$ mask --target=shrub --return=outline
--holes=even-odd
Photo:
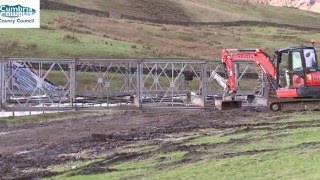
[[[110,38],[110,36],[106,34],[104,34],[103,37],[106,38]]]
[[[15,49],[18,48],[19,42],[14,40],[0,40],[0,52],[2,56],[7,56],[13,54]]]
[[[55,29],[47,24],[45,24],[41,23],[40,28],[43,29],[44,29],[50,30]]]
[[[165,27],[161,27],[161,31],[167,31],[169,30]]]
[[[28,48],[32,49],[36,49],[37,48],[37,44],[36,43],[32,43],[28,45]]]
[[[77,37],[73,35],[69,34],[65,34],[62,39],[65,41],[69,40],[74,41],[79,41]]]

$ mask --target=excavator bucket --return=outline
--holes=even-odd
[[[220,110],[226,110],[237,109],[242,107],[242,101],[236,100],[215,100],[215,107]]]

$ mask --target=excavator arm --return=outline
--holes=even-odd
[[[235,94],[237,91],[237,82],[235,74],[235,61],[254,62],[261,68],[263,72],[268,74],[275,79],[277,78],[277,69],[272,61],[269,56],[260,49],[253,49],[255,50],[247,49],[223,49],[221,56],[221,60],[225,65],[226,69],[226,73],[228,77],[227,86],[227,90]]]
[[[253,62],[257,64],[262,70],[266,74],[270,76],[275,79],[277,79],[277,69],[272,61],[269,56],[260,49],[223,49],[221,56],[221,61],[225,64],[226,72],[228,79],[225,86],[225,92],[222,100],[215,100],[215,104],[218,109],[223,110],[238,108],[242,107],[242,101],[234,99],[235,95],[237,91],[237,81],[235,73],[235,62]]]

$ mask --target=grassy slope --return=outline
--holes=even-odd
[[[320,34],[316,31],[299,31],[286,28],[260,27],[189,27],[162,25],[125,20],[120,20],[94,17],[86,15],[73,16],[64,23],[69,23],[69,28],[61,29],[65,31],[72,31],[79,29],[84,32],[91,32],[93,35],[101,37],[109,37],[112,39],[119,39],[124,41],[142,45],[140,56],[165,57],[171,57],[212,58],[212,54],[218,59],[221,48],[242,48],[251,47],[255,48],[260,47],[266,49],[267,53],[272,53],[275,49],[287,46],[305,44],[309,44],[310,39],[320,40]],[[183,11],[195,21],[223,21],[246,20],[256,20],[283,23],[309,27],[320,27],[320,14],[289,8],[282,8],[263,5],[244,5],[217,0],[201,0],[197,1],[185,0],[173,1],[179,4],[180,8],[179,11]],[[105,10],[117,10],[124,13],[138,13],[143,11],[144,7],[140,9],[129,5],[135,1],[122,0],[118,1],[110,0],[112,1],[93,0],[89,2],[80,0],[73,0],[69,1],[59,0],[58,1],[84,7]],[[139,1],[139,8],[141,4],[142,6],[144,1]],[[148,8],[154,8],[149,3]],[[144,17],[149,17],[145,14],[140,15]],[[130,53],[129,56],[135,53]],[[147,2],[154,2],[151,0]]]
[[[107,18],[102,18],[59,11],[54,11],[42,10],[41,18],[44,29],[0,29],[0,36],[2,40],[11,40],[18,41],[20,46],[13,50],[1,50],[1,55],[9,56],[54,57],[157,57],[176,57],[207,58],[218,57],[222,48],[241,48],[251,47],[255,48],[260,47],[266,49],[268,53],[272,53],[276,49],[281,47],[293,45],[308,44],[310,39],[320,40],[320,33],[317,31],[300,31],[286,28],[258,27],[253,26],[249,27],[244,26],[240,27],[187,27],[167,25],[160,25],[149,23],[145,23],[127,20],[122,20]],[[243,19],[272,20],[299,25],[299,19],[303,19],[307,26],[314,20],[313,26],[317,26],[320,17],[319,14],[287,8],[281,8],[266,6],[248,7],[215,0],[188,1],[184,0],[178,1],[187,13],[194,13],[193,17],[197,20],[198,17],[205,18],[217,18],[225,21],[231,20],[235,17],[239,17]],[[107,1],[106,6],[116,8],[122,7],[121,4],[126,2],[126,0],[116,2],[112,1]],[[89,3],[88,7],[94,7],[94,4],[104,4],[104,1],[94,0]],[[74,0],[69,2],[80,6],[84,6],[83,2],[79,0]],[[75,37],[75,39],[66,39],[62,38],[67,34]],[[289,18],[291,19],[283,19],[278,17]]]
[[[220,22],[240,20],[254,20],[290,24],[314,27],[320,27],[320,14],[291,8],[276,7],[259,4],[256,5],[239,3],[235,3],[235,1],[215,0],[196,0],[198,1],[190,0],[168,0],[172,3],[177,3],[180,8],[179,11],[184,11],[186,15],[190,17],[194,21],[216,22]],[[134,0],[111,0],[107,1],[103,0],[91,0],[90,2],[83,0],[55,0],[58,1],[82,7],[104,10],[115,10],[120,13],[134,15],[142,17],[153,17],[146,12],[147,10],[143,11],[143,6],[135,7],[131,7],[130,3],[139,3],[142,1]],[[175,20],[177,19],[168,18],[168,20]],[[151,2],[154,0],[150,0],[147,2]],[[153,8],[152,6],[147,8]]]
[[[143,45],[149,56],[163,57],[174,56],[182,56],[200,58],[212,58],[212,53],[218,58],[222,48],[242,48],[251,47],[255,48],[260,47],[268,50],[270,54],[273,50],[282,47],[292,45],[309,44],[311,38],[320,40],[320,35],[318,31],[309,31],[295,30],[287,28],[262,27],[254,26],[224,27],[207,26],[197,27],[189,27],[169,25],[160,25],[152,23],[146,23],[128,20],[94,17],[87,15],[80,15],[72,17],[60,22],[54,22],[62,24],[70,21],[68,29],[80,29],[83,31],[89,31],[96,35],[101,37],[105,36],[114,39],[121,39],[125,41],[132,42]]]
[[[149,57],[165,57],[218,58],[222,48],[243,48],[250,47],[255,48],[260,47],[266,49],[270,54],[275,49],[287,46],[305,44],[309,44],[310,39],[320,40],[320,33],[317,31],[308,31],[296,30],[285,28],[263,27],[254,26],[224,27],[205,26],[201,27],[188,27],[169,25],[159,25],[151,23],[145,23],[134,21],[95,17],[87,15],[83,15],[58,11],[52,11],[42,10],[42,22],[43,26],[50,29],[0,29],[0,36],[2,40],[11,40],[18,41],[20,46],[14,50],[2,51],[1,55],[14,56],[49,57]],[[77,39],[64,39],[65,34],[73,35]],[[32,46],[34,43],[36,47]]]
[[[220,21],[225,21],[225,19],[230,20],[239,18],[244,19],[252,19],[262,21],[282,23],[289,24],[295,24],[305,26],[315,26],[319,27],[320,23],[316,20],[320,18],[320,14],[291,8],[279,7],[275,7],[266,5],[262,5],[258,4],[257,5],[230,3],[225,1],[219,0],[200,0],[200,4],[204,5],[210,9],[206,11],[194,11],[203,13],[199,14],[196,13],[195,18],[202,21],[202,18],[206,18],[206,21],[215,21],[218,14],[222,12],[221,17],[222,17]],[[188,9],[192,10],[192,5]],[[213,13],[211,12],[218,11],[218,13]]]
[[[122,114],[124,112],[120,110],[116,111],[117,110],[109,110],[105,109],[107,110],[91,111],[80,111],[82,112],[76,111],[63,112],[55,113],[49,113],[34,115],[25,116],[7,117],[1,117],[0,120],[0,126],[4,126],[7,125],[9,126],[18,125],[16,126],[32,123],[47,122],[64,120],[72,118],[90,117],[101,114],[113,116],[112,115]]]
[[[42,57],[81,57],[85,56],[89,57],[93,56],[98,57],[118,57],[135,56],[143,54],[142,46],[124,41],[113,40],[108,38],[99,37],[92,35],[66,31],[62,30],[34,29],[0,29],[0,37],[2,41],[13,40],[18,42],[19,46],[12,51],[2,51],[2,55]],[[59,11],[53,11],[41,10],[41,19],[42,23],[46,23],[50,21],[55,17],[60,16],[73,16],[76,14]],[[75,37],[75,39],[63,37],[68,34]]]
[[[119,179],[123,178],[136,179],[247,179],[317,179],[320,175],[319,169],[320,153],[320,120],[317,114],[307,113],[308,114],[296,113],[275,122],[275,124],[254,126],[250,128],[246,127],[220,130],[216,129],[208,129],[187,134],[175,134],[164,138],[162,145],[155,146],[153,141],[146,142],[142,149],[139,144],[136,144],[137,149],[126,149],[128,153],[132,152],[145,153],[150,153],[151,156],[124,161],[118,164],[108,164],[108,168],[115,171],[108,173],[85,175],[76,175],[78,171],[70,169],[66,166],[60,166],[60,170],[63,170],[63,175],[57,176],[56,179]],[[169,144],[171,151],[164,151]],[[248,124],[254,123],[254,121],[247,119]],[[77,166],[78,168],[90,166],[90,163],[85,166]],[[108,160],[107,158],[100,158],[99,161]],[[90,162],[93,165],[97,162]],[[150,148],[147,147],[149,142]]]

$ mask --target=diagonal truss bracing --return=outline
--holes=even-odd
[[[223,78],[224,66],[218,61],[198,59],[77,59],[21,58],[5,58],[0,61],[0,79],[1,109],[11,111],[39,110],[44,111],[54,111],[74,109],[105,107],[107,108],[116,107],[132,107],[136,106],[144,108],[151,107],[200,108],[207,107],[206,102],[222,96],[223,89],[211,76],[212,72],[219,73]],[[259,70],[254,70],[248,65],[244,68],[239,68],[238,78],[240,83],[247,78],[258,77],[262,76]],[[252,90],[240,87],[241,93],[252,93],[261,94],[261,91],[255,92]]]

